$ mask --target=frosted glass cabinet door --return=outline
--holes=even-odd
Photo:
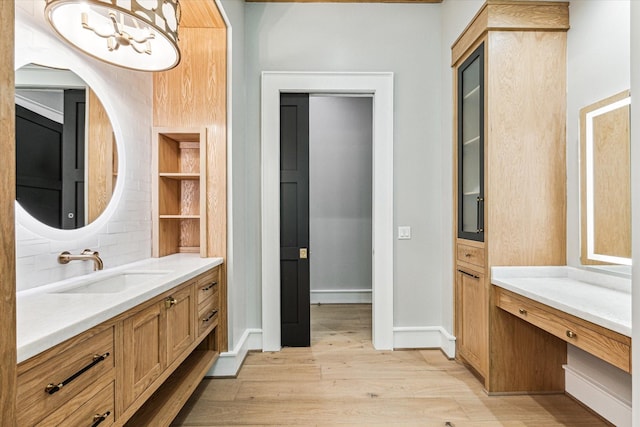
[[[458,124],[458,237],[479,241],[484,241],[484,167],[483,156],[484,134],[484,44],[479,46],[457,70],[458,90],[457,94]]]

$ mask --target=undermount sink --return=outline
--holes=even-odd
[[[146,271],[144,272],[125,272],[89,282],[85,282],[72,287],[53,292],[55,293],[76,294],[110,294],[123,292],[136,287],[151,280],[159,278],[171,272],[169,271]]]

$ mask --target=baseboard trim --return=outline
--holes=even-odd
[[[563,365],[565,372],[565,391],[610,422],[619,427],[632,427],[632,412],[631,403],[620,397],[588,376],[568,365]]]
[[[343,304],[372,303],[372,291],[363,289],[341,289],[337,290],[330,289],[326,290],[310,290],[310,300],[311,304]]]
[[[235,377],[238,373],[247,355],[250,350],[262,350],[262,329],[246,329],[233,351],[222,353],[212,367],[204,377]]]
[[[432,326],[428,327],[394,327],[394,349],[421,348],[439,348],[451,359],[455,357],[455,337],[450,334],[441,326]]]

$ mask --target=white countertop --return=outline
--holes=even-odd
[[[198,254],[176,254],[160,258],[153,258],[113,268],[31,289],[17,293],[17,359],[19,363],[29,358],[130,309],[222,263],[223,258],[200,258]],[[124,273],[125,272],[145,272],[163,274],[130,287],[121,292],[105,293],[55,293],[63,290],[70,289],[80,285]]]
[[[562,266],[558,267],[491,267],[491,283],[508,290],[627,336],[631,337],[631,279],[571,267]]]

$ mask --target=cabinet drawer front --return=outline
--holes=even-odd
[[[106,379],[113,379],[115,358],[114,353],[114,334],[112,326],[96,334],[92,333],[85,339],[57,354],[48,352],[43,355],[43,362],[28,370],[20,373],[18,379],[17,403],[18,409],[18,425],[31,425],[47,416],[54,410],[72,400],[76,401],[77,396],[97,381]],[[96,356],[101,356],[109,354],[103,360],[93,358]],[[57,389],[60,384],[65,384]]]
[[[197,301],[199,305],[209,298],[215,293],[218,292],[219,286],[219,267],[215,267],[214,269],[206,273],[198,278],[196,283],[197,293]]]
[[[568,314],[552,308],[543,309],[533,304],[528,300],[500,290],[499,307],[508,312],[554,335],[559,338],[596,356],[627,372],[631,371],[631,353],[630,342],[627,337],[608,330],[597,325],[587,325],[582,321]]]
[[[198,327],[198,336],[200,336],[204,333],[209,331],[218,324],[219,302],[218,294],[216,293],[203,304],[204,305],[199,306],[198,313],[197,323]]]
[[[485,254],[484,249],[466,245],[462,244],[457,244],[457,260],[468,263],[482,267],[484,267],[485,263]]]
[[[86,427],[94,425],[98,421],[102,420],[99,424],[100,427],[113,425],[115,420],[114,406],[115,406],[114,382],[112,380],[108,385],[102,388],[77,409],[66,405],[59,409],[53,414],[43,421],[37,424],[37,427],[61,426],[78,427]]]

